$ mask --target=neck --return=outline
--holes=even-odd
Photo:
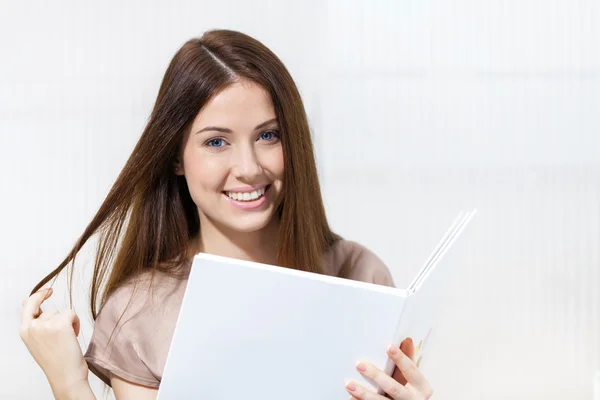
[[[258,231],[250,232],[239,232],[223,226],[217,226],[211,221],[201,217],[200,226],[200,233],[197,237],[193,239],[193,247],[196,253],[200,252],[227,257],[273,265],[277,265],[277,245],[280,222],[278,216],[274,215],[268,225]]]

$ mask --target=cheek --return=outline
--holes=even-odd
[[[281,147],[269,153],[267,161],[269,171],[273,174],[275,178],[279,179],[283,179],[284,167],[284,160],[283,151]]]
[[[226,168],[224,168],[223,161],[216,157],[212,157],[200,154],[188,154],[184,159],[184,166],[187,183],[191,192],[201,192],[217,190],[222,183],[226,174]]]

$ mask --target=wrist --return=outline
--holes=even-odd
[[[65,387],[59,388],[52,388],[55,399],[60,400],[94,400],[96,399],[87,380],[82,380],[73,383]]]

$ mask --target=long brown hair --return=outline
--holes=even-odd
[[[189,240],[200,232],[197,207],[192,200],[184,177],[176,175],[174,168],[186,130],[205,104],[220,91],[237,80],[246,79],[257,83],[270,93],[281,131],[284,160],[284,196],[279,211],[281,222],[277,246],[277,261],[280,266],[323,274],[322,256],[338,237],[329,229],[321,196],[309,126],[301,98],[293,79],[279,58],[260,42],[242,33],[229,30],[214,30],[188,41],[178,50],[165,73],[153,110],[137,144],[103,203],[66,258],[34,287],[32,294],[59,274],[70,263],[74,263],[77,254],[93,235],[100,234],[91,285],[91,310],[93,318],[97,317],[98,299],[101,305],[121,284],[145,270],[170,272],[188,261],[187,251]],[[72,265],[69,280],[70,294],[73,272]]]

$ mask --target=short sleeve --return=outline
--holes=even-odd
[[[139,342],[140,334],[137,320],[140,308],[138,300],[131,300],[139,298],[138,293],[132,298],[133,290],[128,287],[123,287],[114,292],[107,300],[97,316],[89,345],[84,358],[90,370],[104,382],[111,387],[110,378],[111,374],[133,383],[149,387],[158,388],[160,381],[152,372],[145,362],[144,357],[140,350],[141,346]]]

